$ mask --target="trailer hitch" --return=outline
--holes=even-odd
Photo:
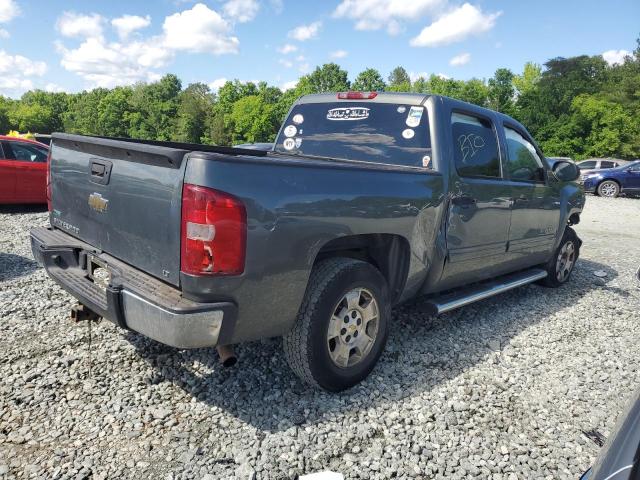
[[[98,314],[94,312],[84,305],[83,304],[79,304],[71,308],[71,319],[76,322],[87,321],[98,321],[102,318]]]

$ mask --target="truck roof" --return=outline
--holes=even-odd
[[[377,92],[376,98],[371,99],[367,99],[366,102],[379,103],[392,103],[397,104],[420,105],[430,96],[429,94],[417,93],[391,92]],[[298,101],[297,104],[320,103],[349,102],[353,102],[355,99],[340,99],[335,91],[331,93],[311,94],[302,96]]]

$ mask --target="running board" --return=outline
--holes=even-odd
[[[511,274],[486,282],[477,284],[461,290],[427,299],[426,304],[432,311],[434,315],[444,313],[452,310],[490,297],[544,278],[547,276],[547,272],[541,269],[537,268]]]

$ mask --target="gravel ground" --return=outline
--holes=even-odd
[[[585,244],[571,283],[556,291],[530,285],[434,319],[423,314],[418,301],[396,309],[386,352],[369,380],[338,396],[305,388],[287,368],[278,339],[239,346],[239,366],[230,370],[221,369],[212,350],[182,351],[167,348],[104,322],[94,326],[89,354],[87,325],[74,325],[66,318],[73,299],[50,281],[30,257],[28,228],[46,222],[46,214],[37,210],[3,208],[0,217],[0,478],[153,478],[157,479],[294,478],[299,474],[330,470],[343,473],[346,478],[388,478],[577,479],[593,460],[599,449],[583,432],[595,430],[607,436],[620,410],[640,382],[640,358],[638,354],[640,289],[633,275],[640,262],[640,199],[589,197],[582,224],[576,227]],[[602,280],[593,274],[600,269],[608,274]]]

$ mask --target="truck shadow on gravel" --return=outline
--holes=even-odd
[[[580,259],[570,283],[558,289],[549,289],[534,285],[526,286],[437,317],[430,317],[421,306],[420,298],[394,309],[387,347],[377,366],[368,379],[350,390],[339,394],[331,394],[304,386],[290,370],[285,362],[280,339],[274,339],[237,346],[239,363],[231,369],[222,368],[213,349],[182,351],[167,347],[130,332],[127,337],[140,356],[150,364],[153,372],[146,381],[151,385],[169,381],[201,402],[224,410],[238,419],[255,427],[260,435],[288,429],[295,425],[305,427],[332,417],[382,404],[393,405],[404,398],[418,395],[462,374],[471,367],[495,357],[495,353],[509,346],[510,341],[522,331],[557,313],[570,308],[581,298],[595,289],[610,290],[612,294],[626,294],[625,290],[605,285],[619,275],[614,269],[596,262]],[[601,282],[592,272],[601,270],[608,274]]]
[[[0,205],[0,214],[21,214],[38,213],[42,213],[47,211],[47,205],[31,204],[25,205]]]
[[[32,259],[14,254],[0,252],[0,282],[11,280],[31,273],[39,268],[38,264]]]

